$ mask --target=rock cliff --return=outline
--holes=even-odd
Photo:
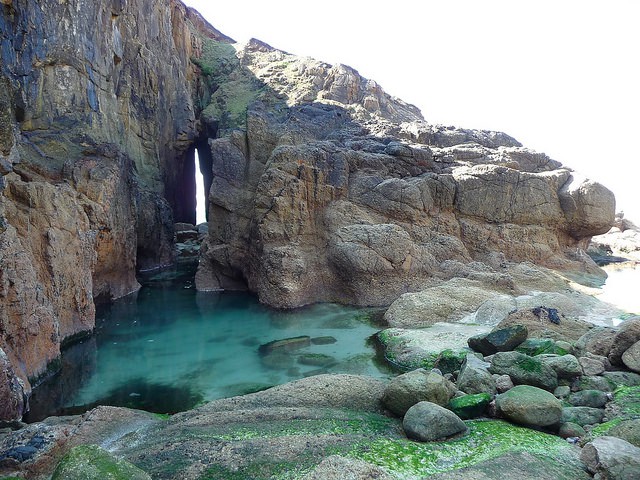
[[[249,288],[265,303],[279,307],[293,307],[319,301],[335,301],[361,305],[388,305],[402,294],[442,283],[463,271],[485,269],[498,275],[505,262],[531,261],[548,267],[598,276],[600,272],[582,252],[590,236],[607,231],[613,220],[614,196],[599,184],[582,179],[545,155],[531,151],[503,133],[445,127],[426,123],[416,108],[386,94],[376,82],[362,78],[355,69],[291,55],[254,40],[240,47],[177,0],[137,0],[63,1],[5,0],[0,5],[0,316],[1,396],[11,398],[11,412],[0,412],[5,419],[19,418],[32,383],[55,368],[61,344],[93,330],[96,300],[117,298],[138,288],[135,271],[157,267],[173,261],[173,222],[194,222],[195,211],[194,152],[197,148],[209,195],[209,233],[204,243],[197,279],[199,289]]]
[[[198,54],[204,37],[229,40],[179,1],[116,0],[91,2],[14,0],[0,4],[0,270],[0,347],[25,392],[50,368],[55,370],[61,344],[93,329],[96,300],[117,298],[137,289],[136,269],[150,269],[173,261],[173,220],[190,220],[194,214],[193,144],[198,135],[196,102],[206,89],[200,82],[199,69],[190,59]]]
[[[385,94],[375,82],[362,78],[354,69],[294,56],[254,40],[225,57],[227,89],[216,93],[203,113],[221,124],[221,137],[209,140],[214,175],[209,200],[210,229],[197,277],[199,289],[239,288],[246,284],[263,302],[278,307],[292,307],[320,301],[334,301],[360,305],[387,305],[404,293],[436,285],[457,275],[468,263],[497,272],[508,262],[530,261],[556,269],[598,277],[601,273],[583,252],[590,236],[608,230],[614,215],[614,195],[601,185],[582,178],[543,154],[527,149],[503,133],[429,125],[415,108]],[[225,114],[242,102],[242,116]],[[250,84],[256,85],[249,98],[246,93]]]

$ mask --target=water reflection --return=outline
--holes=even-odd
[[[253,296],[245,293],[204,293],[193,290],[190,276],[179,271],[166,273],[147,279],[141,291],[98,310],[96,335],[66,350],[62,355],[63,368],[59,375],[34,391],[28,420],[34,421],[52,414],[76,413],[98,404],[128,406],[163,413],[171,413],[190,408],[202,401],[256,391],[302,377],[326,372],[366,374],[379,377],[390,375],[389,371],[375,361],[375,350],[366,340],[380,328],[370,321],[375,312],[336,305],[320,304],[292,311],[274,311],[259,304]],[[259,354],[260,344],[305,335],[310,341],[294,349],[281,348],[269,355]]]

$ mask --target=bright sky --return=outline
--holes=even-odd
[[[399,0],[384,2],[353,0],[306,2],[291,0],[213,2],[202,0],[186,0],[186,4],[195,7],[220,31],[240,42],[254,37],[294,54],[313,57],[329,63],[344,63],[357,69],[361,75],[376,80],[387,92],[419,107],[428,122],[504,131],[523,143],[606,185],[616,193],[618,208],[640,224],[640,147],[640,111],[640,0]]]

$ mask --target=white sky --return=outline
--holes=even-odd
[[[629,217],[640,221],[640,133],[640,0],[396,0],[392,2],[351,0],[308,2],[290,0],[213,2],[202,0],[186,0],[186,4],[195,7],[220,31],[240,42],[254,37],[294,54],[313,57],[332,64],[343,63],[354,67],[365,77],[374,79],[389,93],[418,106],[428,122],[503,131],[516,138],[526,146],[542,152],[604,184],[616,193],[618,210],[623,209]]]

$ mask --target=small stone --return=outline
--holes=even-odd
[[[595,390],[584,390],[571,394],[568,399],[569,403],[574,406],[583,406],[595,408],[601,408],[605,406],[609,399],[607,393],[599,390]]]
[[[496,388],[498,393],[503,393],[509,390],[515,386],[509,375],[504,375],[494,374],[493,377],[495,380]]]
[[[575,356],[567,354],[568,355],[543,354],[535,356],[541,361],[552,368],[556,373],[559,379],[561,378],[568,379],[572,379],[583,374],[582,368],[578,360]]]
[[[605,367],[604,362],[598,359],[591,358],[587,357],[580,357],[578,360],[582,368],[584,375],[589,376],[596,376],[601,374],[605,371]]]
[[[569,386],[559,386],[553,391],[555,397],[556,395],[556,398],[563,399],[569,396],[571,392],[571,390]]]
[[[408,437],[415,440],[422,441],[433,441],[450,437],[467,431],[467,426],[456,414],[445,408],[431,402],[423,401],[411,407],[406,413],[403,420],[403,427]]]
[[[440,375],[432,372],[428,372],[424,369],[417,369],[395,377],[391,380],[385,389],[382,400],[384,406],[394,413],[400,416],[404,415],[410,407],[421,401],[427,401],[441,405],[446,405],[455,393],[456,389],[455,385],[450,382]]]
[[[561,424],[558,434],[561,437],[567,439],[567,438],[584,437],[586,434],[585,430],[580,425],[570,422],[565,423]]]
[[[325,367],[332,364],[336,364],[336,360],[330,355],[313,353],[298,355],[298,363],[305,365],[314,366]]]
[[[457,384],[459,389],[469,394],[486,393],[492,396],[496,394],[496,387],[494,379],[488,369],[489,364],[480,359],[473,354],[468,354],[459,374]]]
[[[315,337],[310,339],[311,344],[316,345],[322,345],[333,344],[337,342],[336,338],[332,336],[322,336],[318,337]]]

